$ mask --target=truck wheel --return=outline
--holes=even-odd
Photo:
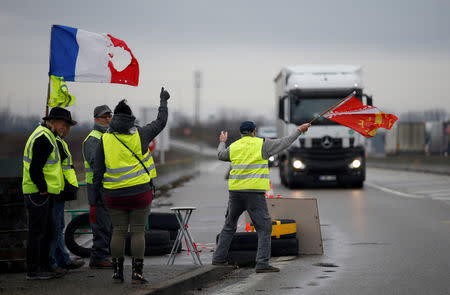
[[[282,185],[286,186],[285,175],[283,171],[284,167],[283,163],[284,162],[280,161],[279,168],[279,174],[280,180],[282,184]]]
[[[292,189],[296,187],[296,185],[293,180],[293,179],[288,176],[286,176],[286,187],[290,189]]]

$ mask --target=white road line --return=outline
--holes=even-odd
[[[450,196],[450,192],[447,190],[448,191],[438,193],[434,193],[430,194],[429,195],[434,198],[437,197],[446,196]]]
[[[444,192],[449,193],[449,189],[447,188],[440,188],[442,189],[433,190],[429,189],[429,190],[418,191],[415,193],[420,194],[428,194],[439,193]]]
[[[433,200],[448,201],[450,201],[450,195],[446,196],[440,197],[432,197]]]
[[[385,192],[396,195],[404,197],[412,198],[417,199],[426,199],[427,197],[422,195],[418,195],[406,193],[398,191],[381,186],[374,183],[368,182],[367,183],[367,180],[365,184],[369,186]]]

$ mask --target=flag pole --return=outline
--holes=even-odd
[[[46,106],[45,116],[48,116],[49,110],[49,104],[48,106],[50,95],[50,75],[49,78],[47,91]]]
[[[48,85],[47,92],[46,105],[45,112],[45,116],[48,116],[49,111],[49,107],[48,105],[50,97],[50,85],[51,81],[50,74],[49,75]],[[50,30],[50,36],[49,53],[49,64],[50,66],[51,52],[51,43],[52,31],[53,25]]]
[[[330,107],[319,115],[309,122],[309,124],[311,124],[328,112],[332,109],[334,108],[347,99],[356,94],[356,93],[354,90],[351,94],[340,100],[337,103]]]

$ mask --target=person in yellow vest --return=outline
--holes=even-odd
[[[218,155],[219,160],[232,162],[228,181],[229,199],[225,223],[219,237],[217,246],[212,259],[212,265],[223,265],[227,263],[228,252],[240,215],[246,210],[255,226],[258,237],[258,244],[255,269],[257,273],[278,272],[279,268],[270,265],[272,221],[268,211],[264,193],[270,189],[268,158],[280,152],[292,144],[302,132],[306,132],[311,124],[306,123],[298,127],[296,131],[285,137],[277,139],[261,138],[256,137],[256,125],[250,121],[244,121],[240,126],[241,139],[234,142],[226,149],[227,132],[222,131],[219,138]]]
[[[113,226],[113,232],[111,242],[111,254],[113,261],[113,282],[123,282],[124,247],[129,227],[131,235],[132,274],[131,278],[133,283],[148,283],[143,274],[143,266],[145,246],[145,239],[144,235],[153,196],[153,188],[152,179],[156,177],[156,171],[153,158],[149,150],[149,144],[165,127],[168,115],[167,101],[170,97],[169,93],[162,87],[160,95],[160,105],[156,120],[142,127],[135,126],[135,118],[125,100],[120,101],[114,110],[114,114],[108,131],[103,136],[95,157],[93,181],[95,192],[102,190],[106,205],[110,214]]]
[[[109,249],[112,231],[112,227],[111,220],[103,199],[93,187],[93,174],[92,169],[94,162],[96,150],[100,143],[100,140],[103,134],[109,127],[112,117],[112,110],[106,105],[101,105],[94,108],[94,127],[83,142],[82,149],[84,159],[85,175],[87,186],[88,200],[90,207],[90,223],[93,235],[93,246],[92,244],[89,266],[91,268],[108,269],[112,268],[112,262],[108,258],[110,251]]]
[[[70,130],[70,124],[62,136],[57,136],[56,138],[60,154],[63,175],[64,177],[64,189],[61,193],[58,198],[55,198],[54,208],[56,227],[56,233],[50,249],[50,265],[58,272],[66,272],[69,270],[76,269],[82,267],[85,263],[83,259],[71,259],[68,251],[66,250],[64,240],[63,233],[65,226],[64,214],[65,202],[67,201],[76,200],[78,185],[76,174],[74,167],[71,153],[67,144],[62,137],[66,137]]]
[[[31,280],[49,279],[61,276],[52,269],[49,259],[50,246],[55,234],[54,199],[57,198],[64,189],[64,180],[61,162],[61,157],[56,138],[56,136],[63,136],[71,126],[77,123],[72,120],[70,111],[58,107],[51,109],[49,115],[43,118],[44,123],[37,127],[27,140],[24,151],[23,164],[23,174],[22,187],[25,205],[28,213],[27,263],[27,272],[26,279]]]

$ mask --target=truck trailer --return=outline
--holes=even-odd
[[[410,154],[425,154],[426,136],[426,127],[425,122],[399,122],[394,125],[390,131],[386,133],[385,138],[385,150],[387,155]]]
[[[288,188],[304,186],[311,184],[335,183],[358,188],[362,187],[365,180],[366,160],[365,150],[366,138],[347,127],[338,124],[321,116],[320,120],[316,120],[306,133],[300,136],[289,148],[278,154],[280,179],[282,183]],[[372,97],[364,93],[361,76],[361,67],[348,65],[329,65],[325,66],[309,65],[298,65],[283,68],[274,80],[275,84],[277,117],[277,132],[279,137],[288,135],[296,129],[300,124],[307,123],[343,98],[354,92],[357,99],[361,100],[365,105],[372,105]]]

